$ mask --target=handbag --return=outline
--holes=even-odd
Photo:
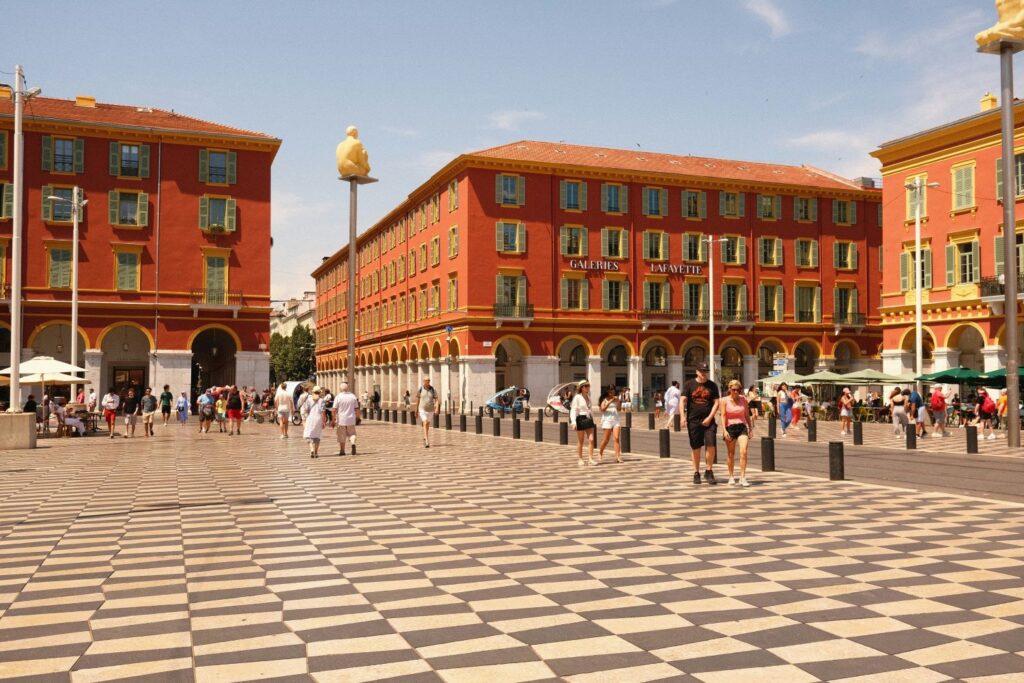
[[[595,423],[591,416],[587,415],[576,415],[576,429],[579,431],[584,431],[595,428]]]

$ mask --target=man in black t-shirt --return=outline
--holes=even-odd
[[[133,438],[137,422],[137,418],[141,408],[140,401],[134,388],[129,388],[126,397],[121,405],[125,426],[125,438]]]
[[[681,403],[686,415],[687,427],[694,467],[693,484],[701,484],[700,469],[701,448],[705,450],[706,467],[703,477],[707,483],[713,485],[717,483],[712,470],[716,451],[716,439],[717,435],[715,417],[719,408],[720,393],[716,384],[707,380],[708,366],[702,362],[696,369],[696,380],[690,380],[686,382],[681,393]]]

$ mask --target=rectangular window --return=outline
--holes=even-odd
[[[580,278],[563,278],[561,281],[561,308],[564,310],[584,310],[589,308],[588,293],[588,283],[586,279]]]
[[[656,311],[661,311],[668,310],[666,291],[669,283],[660,281],[645,281],[644,286],[645,310]]]
[[[515,307],[525,304],[525,276],[498,275],[497,280],[496,303],[501,305]]]
[[[744,237],[732,235],[733,236],[726,236],[721,243],[722,255],[722,260],[724,264],[743,265],[746,263],[746,243]]]
[[[48,202],[51,207],[51,220],[54,222],[70,222],[72,219],[73,188],[59,187],[50,187],[49,192],[49,196],[59,197],[61,200],[49,200],[48,197],[44,197],[44,202]]]
[[[724,315],[727,319],[735,318],[741,306],[741,295],[742,285],[738,284],[731,284],[727,283],[722,285],[722,308]]]
[[[795,241],[795,246],[797,266],[803,268],[810,268],[817,267],[817,241],[808,239],[799,239]]]
[[[226,209],[227,201],[223,198],[209,198],[208,202],[209,212],[209,226],[212,228],[219,228],[223,229],[226,225]]]
[[[905,180],[905,220],[910,221],[915,220],[918,205],[920,208],[920,214],[922,218],[927,217],[928,206],[927,199],[928,195],[927,178],[926,174],[907,177]],[[918,188],[917,184],[920,179],[920,196],[918,196]]]
[[[524,253],[526,249],[526,242],[525,223],[499,221],[496,228],[497,246],[497,251],[504,253]]]
[[[817,198],[796,197],[794,200],[794,219],[801,222],[815,222],[817,219]]]
[[[586,183],[582,181],[564,180],[560,180],[560,208],[564,210],[575,211],[583,211],[587,210],[587,190]]]
[[[781,196],[775,195],[758,194],[757,197],[757,214],[759,219],[766,220],[776,220],[781,218],[782,208]]]
[[[118,217],[117,224],[131,226],[138,225],[138,193],[122,192],[118,192],[118,206],[117,204]]]
[[[0,181],[0,219],[9,219],[13,217],[13,209],[14,187],[12,183]]]
[[[459,202],[458,191],[458,180],[456,179],[449,182],[448,187],[448,211],[453,212],[458,209]]]
[[[704,243],[701,235],[689,234],[683,235],[683,259],[687,261],[703,261],[704,253]]]
[[[856,203],[853,201],[844,201],[832,199],[833,213],[833,223],[837,225],[852,225],[856,223]]]
[[[419,270],[424,272],[427,268],[427,248],[426,244],[424,244],[419,246],[418,253]]]
[[[509,174],[497,174],[496,179],[496,202],[502,206],[516,207],[525,205],[525,178],[521,176]]]
[[[627,212],[627,204],[625,187],[619,184],[610,183],[602,184],[602,211],[616,214]]]
[[[838,269],[857,269],[857,248],[855,243],[838,241],[834,243],[834,267]]]
[[[745,213],[745,193],[722,191],[719,194],[719,205],[720,215],[724,217],[744,217]]]
[[[623,310],[628,310],[630,306],[629,297],[629,283],[624,280],[604,280],[602,283],[603,305],[603,309],[616,311]]]
[[[1015,174],[1016,196],[1019,197],[1024,195],[1024,153],[1015,155]],[[1003,195],[1003,183],[1002,162],[1001,158],[996,160],[996,196],[998,201],[1002,201]],[[909,218],[913,218],[912,214]]]
[[[74,148],[75,140],[66,138],[53,138],[53,162],[52,166],[54,171],[59,172],[70,173],[74,172]]]
[[[448,257],[452,259],[456,258],[458,254],[458,226],[454,226],[448,229]]]
[[[975,206],[974,194],[974,164],[965,166],[955,167],[952,171],[953,180],[952,207],[954,211],[971,208]]]
[[[52,288],[69,288],[71,283],[71,269],[72,253],[70,247],[52,247],[48,249],[49,259],[49,286]]]
[[[629,254],[629,242],[628,233],[625,229],[619,228],[604,228],[601,232],[601,254],[603,258],[620,259],[628,258]]]
[[[120,162],[118,175],[128,177],[140,177],[140,145],[122,143],[120,146]]]
[[[974,274],[976,267],[975,260],[976,242],[963,242],[956,245],[957,278],[956,283],[970,283],[975,282]]]
[[[683,217],[693,219],[701,219],[706,217],[706,193],[702,191],[683,190],[682,195],[682,213]]]
[[[767,266],[779,266],[783,265],[782,249],[782,242],[781,238],[765,237],[759,239],[759,259],[760,265]]]
[[[688,282],[684,284],[684,312],[686,316],[692,318],[698,316],[704,307],[703,303],[705,288],[705,284]]]
[[[667,190],[655,187],[644,187],[643,192],[643,213],[645,216],[654,217],[666,216],[668,212],[667,207]]]
[[[764,322],[782,322],[782,309],[781,305],[783,288],[778,285],[766,285],[762,284],[760,287],[761,294],[760,299],[760,319]]]
[[[820,288],[812,286],[797,286],[795,289],[795,314],[796,322],[801,323],[811,323],[819,321],[817,317],[819,308],[817,304],[817,300]]]
[[[667,259],[669,238],[667,233],[656,231],[644,231],[644,259],[659,261]]]
[[[437,266],[440,262],[440,237],[433,237],[430,244],[431,266]]]
[[[228,156],[227,152],[221,151],[210,151],[208,157],[209,163],[208,182],[215,183],[226,184],[228,180]]]
[[[840,321],[849,321],[851,313],[857,312],[851,309],[851,293],[853,290],[845,288],[836,288],[835,292],[834,309],[834,317]]]
[[[448,303],[448,311],[455,311],[458,307],[458,280],[456,275],[450,275],[448,279],[447,299]]]
[[[118,251],[116,254],[116,289],[123,291],[138,291],[139,287],[138,277],[139,263],[139,253],[135,252]]]
[[[560,251],[562,256],[586,256],[588,252],[587,245],[587,230],[580,226],[564,226],[561,228],[560,243]]]

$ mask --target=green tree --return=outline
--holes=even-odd
[[[271,365],[275,378],[276,383],[287,381],[300,381],[305,380],[311,376],[315,370],[314,339],[313,333],[305,326],[300,325],[296,327],[287,338],[275,332],[271,337],[270,343]]]

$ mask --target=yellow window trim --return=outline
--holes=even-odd
[[[649,282],[653,282],[668,283],[668,275],[645,275],[644,280],[645,283]]]
[[[821,280],[805,279],[801,278],[797,278],[792,281],[796,285],[802,285],[821,286],[822,282]]]
[[[707,282],[707,277],[704,276],[686,275],[683,279],[684,284],[703,284]]]
[[[953,232],[947,234],[948,243],[953,244],[957,244],[979,240],[980,236],[980,228],[972,228],[972,229]]]
[[[604,277],[605,280],[612,281],[620,281],[620,282],[628,280],[628,275],[620,273],[607,273]]]
[[[846,289],[857,289],[859,284],[855,282],[843,281],[838,281],[834,283],[835,288]]]
[[[562,279],[571,280],[586,280],[586,274],[581,271],[562,271],[560,275]]]
[[[524,274],[524,268],[516,267],[499,267],[497,270],[497,274],[501,275],[518,276]]]
[[[72,244],[72,240],[44,240],[44,248],[48,249],[55,248],[71,248]]]
[[[915,249],[915,240],[907,240],[902,243],[902,251],[907,252],[913,252]],[[922,237],[921,242],[922,251],[931,248],[931,237]]]
[[[231,253],[231,248],[226,248],[205,246],[201,246],[200,249],[204,257],[207,256],[220,256],[229,257]]]
[[[746,277],[727,276],[722,278],[723,284],[746,284]]]

